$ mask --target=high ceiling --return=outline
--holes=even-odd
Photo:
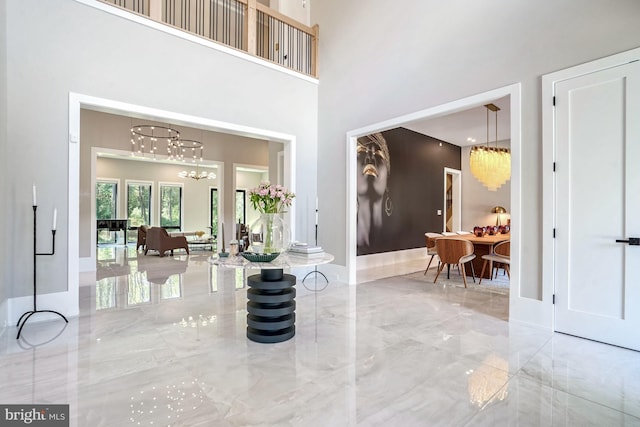
[[[474,108],[435,118],[426,119],[401,126],[414,131],[459,146],[464,146],[487,143],[487,108],[480,106]],[[501,141],[510,139],[510,102],[509,97],[504,97],[491,102],[501,109],[497,112],[498,124],[498,140]],[[496,122],[495,113],[489,110],[489,142],[496,141]],[[468,141],[468,138],[473,138],[476,142]]]

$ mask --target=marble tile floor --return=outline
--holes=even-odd
[[[640,353],[508,321],[508,295],[460,287],[451,282],[429,283],[401,275],[354,285],[308,281],[297,284],[296,337],[280,344],[259,344],[246,340],[246,293],[242,271],[217,269],[209,264],[206,253],[160,258],[117,249],[100,254],[97,273],[82,275],[81,315],[66,325],[61,321],[31,322],[17,341],[11,327],[0,339],[0,403],[69,403],[72,426],[509,426],[640,426]]]

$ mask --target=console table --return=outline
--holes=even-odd
[[[251,269],[260,269],[260,274],[252,275],[247,278],[247,284],[250,289],[247,290],[247,338],[253,341],[263,343],[274,343],[286,341],[295,335],[295,292],[296,276],[289,274],[285,274],[283,270],[287,268],[311,266],[332,263],[334,256],[325,252],[322,256],[305,257],[284,253],[271,262],[250,262],[239,255],[226,258],[212,257],[211,262],[220,267]]]
[[[124,242],[126,246],[127,237],[126,233],[128,229],[128,219],[108,219],[106,220],[97,220],[96,229],[97,235],[99,235],[100,230],[106,229],[111,232],[112,231],[119,232],[121,229],[124,233]]]

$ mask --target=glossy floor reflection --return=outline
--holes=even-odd
[[[152,425],[157,426],[523,426],[640,426],[640,353],[508,322],[508,295],[413,279],[408,275],[376,280],[354,286],[310,281],[297,284],[296,337],[280,344],[259,344],[246,340],[246,293],[243,270],[219,270],[208,262],[208,252],[161,258],[139,254],[132,250],[100,248],[97,274],[82,274],[81,315],[66,325],[60,321],[30,323],[23,331],[23,340],[5,332],[0,343],[0,403],[69,403],[74,426]]]

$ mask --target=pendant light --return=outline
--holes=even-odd
[[[487,121],[487,140],[486,145],[478,145],[472,147],[470,155],[470,168],[473,175],[478,180],[491,191],[495,191],[510,179],[511,171],[511,158],[510,149],[506,148],[499,148],[497,144],[498,139],[497,130],[497,112],[501,109],[493,104],[486,104]],[[495,134],[495,147],[489,147],[489,111],[494,112],[496,125]]]

